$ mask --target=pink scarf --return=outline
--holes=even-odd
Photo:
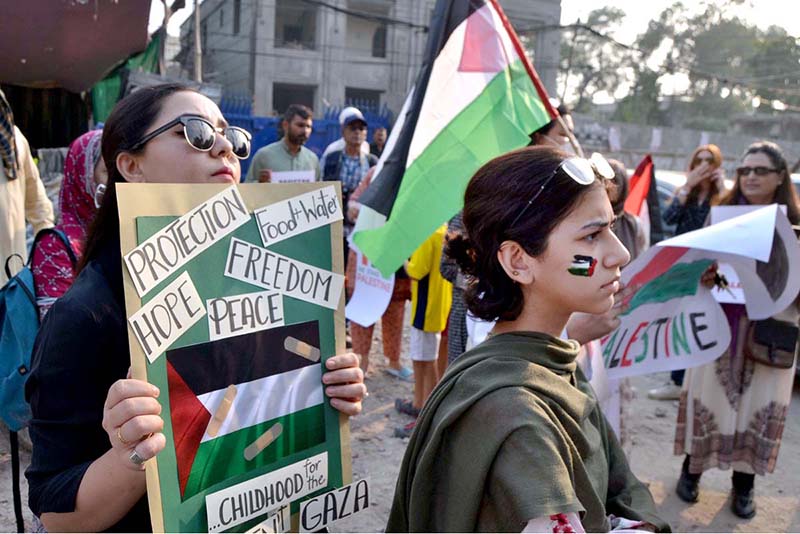
[[[65,233],[69,239],[76,257],[80,260],[88,230],[96,211],[94,200],[96,185],[94,179],[94,170],[100,156],[100,143],[102,130],[93,130],[77,138],[70,146],[66,158],[64,176],[59,195],[60,211],[60,223],[55,227]],[[72,283],[74,276],[72,264],[62,242],[53,235],[42,237],[33,253],[32,265],[37,299],[43,316],[54,300],[64,294]]]

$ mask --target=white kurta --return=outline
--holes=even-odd
[[[733,336],[730,347],[720,358],[708,364],[687,370],[680,402],[675,442],[675,454],[689,454],[691,458],[689,469],[690,473],[699,473],[712,468],[729,469],[746,473],[763,475],[774,471],[794,382],[795,368],[780,369],[753,362],[744,355],[743,348],[749,322],[744,313]],[[795,304],[774,318],[794,324],[798,324],[798,311]]]
[[[20,254],[27,262],[26,231],[26,221],[32,224],[35,232],[48,227],[52,227],[54,223],[53,205],[47,197],[27,141],[19,129],[15,127],[15,138],[17,151],[18,175],[16,180],[9,181],[1,164],[0,167],[0,285],[5,283],[7,279],[4,267],[7,258],[15,253]],[[12,263],[13,273],[22,265]]]

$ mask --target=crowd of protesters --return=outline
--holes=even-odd
[[[618,323],[623,305],[620,271],[652,244],[641,220],[623,210],[628,193],[628,172],[619,161],[577,157],[570,110],[559,105],[560,118],[531,133],[531,146],[495,158],[480,168],[466,187],[464,209],[430,235],[395,274],[392,295],[380,319],[386,374],[408,385],[409,396],[396,399],[394,409],[410,418],[393,435],[409,439],[388,524],[390,531],[548,531],[668,530],[648,490],[631,471],[620,443],[625,410],[597,400],[582,361]],[[289,105],[281,121],[282,138],[254,153],[244,181],[239,161],[250,156],[250,134],[229,125],[214,102],[192,89],[172,84],[142,89],[118,102],[103,128],[82,134],[69,145],[59,197],[59,220],[55,220],[24,136],[14,125],[12,110],[0,91],[0,221],[0,257],[27,262],[26,221],[36,232],[55,226],[34,241],[31,263],[41,324],[25,391],[33,412],[29,506],[46,531],[101,530],[147,531],[150,527],[143,464],[167,446],[155,386],[130,378],[115,185],[122,183],[268,183],[284,172],[306,171],[315,180],[341,183],[347,299],[353,295],[360,253],[350,242],[364,194],[388,145],[386,128],[376,128],[368,144],[369,123],[357,108],[345,108],[339,116],[341,135],[319,158],[305,146],[313,129],[313,110],[301,105]],[[743,339],[753,327],[742,304],[723,304],[733,341],[717,361],[672,375],[669,383],[648,393],[651,398],[680,400],[673,451],[685,457],[675,490],[685,502],[697,502],[704,470],[733,468],[731,510],[742,519],[755,516],[754,477],[774,472],[796,369],[775,369],[745,356]],[[728,188],[720,148],[706,143],[691,154],[684,183],[670,200],[662,217],[680,234],[708,226],[711,206],[783,204],[793,225],[800,223],[800,205],[784,154],[775,143],[759,142],[748,147]],[[375,325],[347,324],[351,349],[326,361],[325,381],[332,405],[346,415],[358,414],[373,370],[369,360]],[[595,258],[594,277],[578,276],[560,267],[577,255]],[[489,339],[477,345],[470,340],[468,320],[495,321]],[[798,325],[800,310],[794,305],[772,319],[787,328]],[[709,286],[717,277],[714,265],[696,283]],[[626,381],[611,386],[624,405]],[[403,364],[404,332],[408,333],[407,355],[412,367]],[[200,135],[211,148],[195,144]],[[221,163],[232,172],[215,173]],[[0,273],[3,284],[14,273]]]

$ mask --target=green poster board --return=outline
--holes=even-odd
[[[296,526],[300,502],[351,482],[349,432],[345,417],[332,408],[322,389],[321,376],[325,359],[344,350],[342,227],[338,184],[248,184],[238,185],[118,184],[122,255],[133,376],[159,386],[167,447],[146,465],[149,503],[154,531],[181,532],[244,532],[277,513]]]

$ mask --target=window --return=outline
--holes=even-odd
[[[372,43],[372,57],[381,58],[386,58],[386,49],[387,27],[385,24],[381,24],[374,32]]]
[[[316,86],[289,84],[275,83],[273,86],[273,110],[280,115],[284,113],[290,104],[301,104],[309,107],[313,109]]]
[[[219,13],[219,27],[222,28],[224,24],[224,8],[220,8]]]
[[[276,0],[275,31],[275,46],[280,48],[315,49],[315,45],[317,18],[317,7],[293,0]]]
[[[371,111],[378,112],[380,107],[382,91],[347,87],[345,89],[345,106],[354,106],[358,108],[362,111],[370,110]]]
[[[351,10],[359,14],[348,14],[346,21],[346,40],[347,54],[363,57],[386,58],[387,49],[387,24],[380,19],[389,17],[389,5],[384,5],[379,2],[359,0],[349,0],[347,6]]]
[[[233,5],[233,31],[234,35],[238,35],[240,31],[240,24],[241,4],[241,0],[234,0]]]

